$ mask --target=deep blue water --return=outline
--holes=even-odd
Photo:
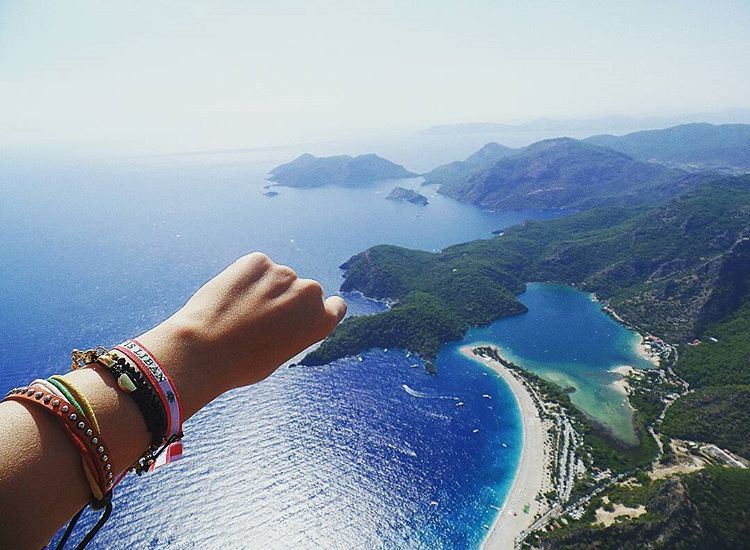
[[[177,547],[182,548],[238,547],[273,548],[325,546],[343,548],[401,547],[450,548],[477,546],[485,534],[482,524],[490,523],[512,480],[520,445],[520,424],[513,398],[500,378],[446,346],[438,360],[439,375],[430,377],[414,359],[391,349],[317,368],[283,368],[262,384],[229,393],[190,420],[186,428],[186,459],[141,479],[127,478],[118,491],[114,516],[94,541],[99,548]],[[339,265],[353,254],[375,244],[389,243],[431,250],[479,237],[535,214],[483,212],[428,192],[431,204],[425,208],[383,200],[392,183],[359,190],[331,188],[304,190],[281,189],[279,197],[265,198],[261,193],[268,162],[158,159],[93,164],[5,158],[0,165],[0,382],[2,389],[66,368],[70,348],[113,343],[143,331],[175,311],[199,285],[244,253],[261,249],[305,276],[318,278],[330,293],[340,285]],[[380,306],[351,296],[351,312],[364,313]],[[415,397],[403,390],[404,383],[426,397]]]

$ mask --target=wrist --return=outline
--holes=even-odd
[[[232,386],[227,387],[211,366],[209,354],[205,352],[206,346],[202,345],[200,332],[190,324],[171,318],[136,338],[156,357],[156,358],[172,379],[182,400],[184,421]]]

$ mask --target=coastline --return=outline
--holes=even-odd
[[[521,454],[512,485],[500,510],[496,516],[483,542],[482,547],[491,550],[513,549],[516,538],[531,526],[537,517],[546,511],[536,497],[540,492],[544,493],[552,488],[549,469],[551,446],[547,441],[548,426],[543,422],[534,399],[525,385],[510,369],[491,359],[475,355],[472,350],[481,343],[476,343],[460,347],[460,353],[470,359],[481,363],[491,368],[503,378],[512,391],[518,405],[522,421],[523,440]]]
[[[636,371],[636,369],[629,365],[623,365],[613,368],[609,371],[620,375],[620,378],[612,382],[612,386],[627,397],[630,395],[630,387],[627,379],[630,374]]]

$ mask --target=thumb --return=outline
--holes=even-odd
[[[344,317],[347,310],[347,303],[339,296],[331,296],[324,301],[325,310],[334,321],[334,328]]]

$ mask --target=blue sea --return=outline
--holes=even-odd
[[[398,350],[379,350],[321,367],[283,367],[263,383],[226,394],[195,416],[186,426],[185,459],[142,478],[128,477],[117,490],[114,516],[93,543],[95,548],[312,548],[471,548],[479,545],[512,483],[522,441],[520,418],[513,396],[501,378],[479,364],[461,357],[454,343],[440,350],[437,376],[429,375],[420,361]],[[197,287],[241,255],[257,249],[294,268],[301,276],[317,278],[333,294],[341,283],[340,263],[367,247],[384,242],[432,251],[471,239],[491,237],[491,232],[525,219],[545,217],[535,212],[492,213],[461,204],[425,189],[431,203],[426,207],[384,200],[393,182],[360,189],[325,188],[302,190],[279,188],[276,198],[262,195],[266,170],[287,159],[210,156],[154,157],[93,162],[32,157],[2,159],[0,172],[0,389],[66,369],[71,348],[113,344],[148,329],[179,308]],[[379,310],[383,305],[351,294],[350,314],[364,314]],[[418,188],[420,180],[399,181],[399,185]],[[91,525],[96,517],[86,516],[83,524]]]
[[[141,479],[128,479],[119,487],[114,516],[94,541],[99,548],[177,547],[182,548],[246,547],[278,548],[322,546],[344,548],[400,547],[449,548],[477,546],[513,478],[519,450],[520,424],[514,401],[501,379],[461,357],[440,356],[438,376],[430,376],[416,359],[391,349],[317,368],[283,368],[263,383],[225,395],[187,423],[186,459]],[[428,189],[428,208],[384,200],[393,182],[362,189],[280,189],[277,197],[263,197],[264,175],[273,163],[211,157],[127,159],[100,163],[51,161],[32,157],[4,160],[0,169],[0,358],[0,385],[5,388],[67,368],[71,348],[113,343],[142,331],[170,315],[201,284],[242,254],[259,249],[303,275],[319,279],[330,294],[336,291],[342,279],[338,266],[352,255],[374,244],[389,243],[431,250],[472,239],[490,237],[492,231],[539,214],[484,212],[442,197]],[[368,313],[383,306],[350,295],[352,314]],[[407,394],[404,384],[423,397]],[[398,184],[419,186],[419,179]]]

